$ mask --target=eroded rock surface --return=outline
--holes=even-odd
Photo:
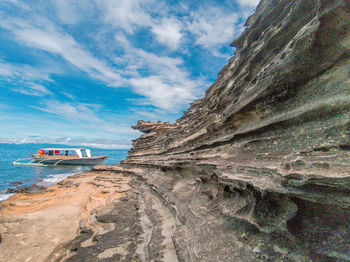
[[[145,134],[135,141],[127,159],[122,165],[125,171],[138,177],[158,194],[172,211],[178,223],[172,234],[179,261],[254,261],[258,259],[274,261],[341,261],[350,259],[350,150],[350,77],[350,11],[348,2],[341,0],[328,1],[296,0],[263,0],[259,5],[256,12],[246,22],[246,28],[242,35],[231,44],[237,48],[235,55],[221,71],[216,81],[208,90],[204,98],[196,101],[175,124],[140,122],[134,127]]]
[[[127,178],[129,189],[123,192],[123,197],[114,200],[100,209],[95,210],[93,226],[88,225],[80,230],[76,238],[66,245],[67,250],[64,256],[60,257],[60,261],[82,261],[82,262],[95,261],[178,261],[174,244],[171,237],[176,225],[176,221],[168,207],[162,203],[158,196],[147,186],[141,182],[134,179]],[[94,226],[101,229],[97,231],[93,230]]]
[[[177,222],[170,209],[163,202],[160,196],[148,186],[126,172],[119,172],[124,169],[119,166],[101,166],[95,166],[93,171],[81,173],[66,179],[55,186],[44,188],[40,191],[30,191],[16,194],[6,201],[0,203],[0,261],[9,262],[28,261],[32,262],[45,261],[79,261],[83,262],[100,261],[178,261],[172,235],[176,227]]]

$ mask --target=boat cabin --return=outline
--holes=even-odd
[[[45,149],[41,149],[38,151],[38,155],[41,157],[54,156],[59,157],[68,156],[70,157],[75,156],[79,158],[93,157],[91,155],[91,151],[90,149],[82,148],[43,148]]]

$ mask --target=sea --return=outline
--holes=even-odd
[[[78,146],[61,145],[39,144],[0,144],[0,201],[6,200],[14,193],[8,193],[7,189],[12,188],[25,187],[34,184],[45,186],[53,185],[68,177],[80,172],[91,170],[91,166],[37,166],[15,165],[11,164],[16,160],[22,158],[30,158],[30,154],[37,153],[38,150],[42,148],[54,147],[61,148],[69,148],[80,147]],[[128,156],[128,150],[122,149],[101,149],[89,147],[93,156],[104,155],[108,155],[108,157],[104,164],[118,164]]]

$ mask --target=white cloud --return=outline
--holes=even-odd
[[[34,106],[32,107],[38,110],[50,113],[61,116],[65,119],[71,120],[80,121],[100,122],[100,120],[95,113],[94,110],[97,106],[93,104],[91,105],[83,103],[67,103],[69,102],[62,103],[55,100],[51,99],[49,100],[44,100],[40,107]]]
[[[131,46],[129,41],[125,35],[125,34],[118,32],[115,36],[115,40],[117,41],[118,45],[120,45],[124,50],[128,51],[132,46]]]
[[[57,12],[58,16],[63,23],[68,24],[74,24],[78,22],[81,18],[80,14],[76,8],[76,6],[73,1],[61,0],[57,0],[53,2],[56,7]]]
[[[183,62],[182,58],[173,58],[166,56],[162,56],[139,49],[134,49],[134,54],[140,58],[140,67],[146,67],[151,71],[152,75],[157,74],[161,75],[173,81],[180,81],[185,80],[188,75],[185,71],[180,69],[180,67]]]
[[[104,63],[93,56],[87,51],[81,48],[72,37],[66,34],[53,31],[50,32],[34,28],[28,28],[21,30],[17,30],[14,32],[19,40],[23,41],[29,46],[50,52],[59,54],[69,62],[75,66],[86,72],[93,77],[104,81],[112,85],[117,85],[120,83],[121,79],[120,75],[115,72]]]
[[[136,52],[142,59],[142,62],[148,67],[152,76],[135,78],[131,79],[130,82],[136,92],[145,96],[150,104],[169,111],[175,111],[180,107],[187,104],[197,98],[203,91],[203,87],[206,84],[203,79],[192,79],[185,70],[180,67],[183,62],[181,58],[173,58],[162,56],[158,56],[154,54],[140,50]]]
[[[147,77],[131,79],[130,83],[134,88],[137,93],[145,96],[150,104],[169,111],[173,111],[177,109],[180,105],[187,104],[196,98],[192,91],[196,88],[196,83],[189,81],[186,86],[186,83],[179,83],[169,82],[165,79],[160,76],[150,76]]]
[[[6,63],[1,63],[0,61],[0,76],[7,77],[11,77],[14,73],[12,69],[15,68],[11,65]]]
[[[259,4],[260,0],[235,0],[242,6],[255,7]]]
[[[4,3],[8,2],[14,4],[18,4],[18,0],[2,0],[2,2],[6,2]]]
[[[94,57],[87,51],[80,47],[78,43],[69,35],[60,31],[54,27],[37,28],[31,25],[24,25],[21,21],[17,21],[16,26],[10,23],[7,27],[15,34],[17,40],[22,42],[28,46],[62,56],[66,60],[78,68],[86,72],[92,77],[103,81],[111,86],[118,87],[124,84],[129,83],[137,94],[144,96],[149,104],[168,110],[173,111],[195,99],[200,92],[203,82],[196,80],[191,80],[190,76],[185,70],[181,70],[180,67],[183,62],[181,58],[172,58],[164,56],[158,56],[152,53],[146,52],[140,49],[136,49],[124,38],[120,34],[117,40],[124,41],[123,46],[128,46],[127,55],[119,61],[128,64],[128,68],[122,72],[130,76],[132,71],[134,72],[132,79],[128,79],[118,73],[104,62]],[[39,95],[38,90],[27,90],[17,89],[18,92],[35,95]],[[141,76],[136,72],[140,69],[146,70],[154,74],[151,76]],[[71,110],[66,116],[73,115],[77,112],[67,106],[63,106],[63,112]],[[8,70],[4,67],[3,74],[8,73]]]
[[[178,20],[174,18],[163,18],[160,24],[153,25],[152,27],[152,31],[155,35],[158,42],[167,46],[172,49],[177,49],[179,44],[182,37],[181,28],[182,30],[182,25],[179,20]]]
[[[53,73],[53,72],[57,73],[61,73],[60,69],[47,65],[46,65],[42,67],[36,67],[23,64],[11,64],[4,62],[0,61],[0,76],[1,76],[5,79],[18,81],[19,79],[22,81],[31,81],[31,82],[35,80],[46,81],[51,82],[52,80],[49,75]]]
[[[95,131],[97,126],[101,130],[107,132],[123,134],[129,134],[136,133],[128,126],[118,125],[99,117],[99,111],[103,106],[99,104],[93,104],[74,102],[76,103],[62,102],[58,101],[54,99],[48,99],[42,101],[40,106],[32,106],[32,108],[48,113],[56,115],[61,117],[65,120],[73,123],[76,125],[78,124],[82,126]]]
[[[143,6],[151,1],[133,0],[111,0],[107,1],[103,0],[95,0],[98,5],[102,10],[104,14],[105,21],[114,27],[123,29],[130,34],[134,32],[137,27],[150,25],[152,20],[149,14],[145,11]]]
[[[159,109],[139,108],[141,109],[135,110],[133,110],[135,114],[141,116],[141,117],[145,117],[149,120],[154,121],[158,121],[164,119],[164,121],[170,121],[166,113],[166,111]]]
[[[68,98],[72,100],[76,99],[75,98],[75,96],[67,92],[61,91],[62,94]]]
[[[13,88],[11,89],[22,94],[28,95],[39,96],[50,95],[54,94],[45,87],[36,83],[32,83],[28,82],[30,83],[26,83],[18,87]]]
[[[63,24],[74,24],[79,22],[83,19],[86,19],[87,17],[92,15],[94,11],[94,6],[90,1],[86,0],[77,0],[73,1],[69,0],[56,0],[52,2],[54,5],[56,9],[57,14],[60,20]]]
[[[89,74],[93,78],[101,80],[112,86],[119,86],[123,80],[120,75],[103,61],[96,58],[89,52],[80,46],[69,34],[62,32],[48,21],[43,19],[39,22],[45,23],[40,25],[32,25],[29,23],[21,20],[3,21],[2,26],[11,31],[15,36],[16,40],[30,47],[42,50],[59,55],[73,65]]]
[[[50,75],[52,68],[37,68],[26,65],[4,63],[0,62],[0,76],[11,84],[7,85],[14,91],[22,94],[41,97],[40,96],[50,95],[54,94],[43,85],[37,82],[51,82]]]
[[[205,48],[211,50],[215,50],[215,48],[225,43],[229,43],[230,39],[231,41],[235,34],[236,24],[238,20],[239,16],[235,13],[225,11],[223,8],[214,7],[205,9],[200,9],[197,11],[192,11],[190,14],[189,20],[187,23],[188,29],[196,38],[195,43]]]
[[[101,43],[100,47],[90,41],[84,45],[71,35],[43,16],[42,12],[29,21],[0,14],[0,25],[13,33],[17,42],[29,47],[47,52],[54,56],[59,56],[75,67],[85,72],[92,78],[103,81],[107,85],[113,87],[127,87],[145,98],[137,100],[138,104],[152,105],[167,111],[174,112],[200,96],[208,85],[203,78],[193,77],[181,57],[169,57],[168,54],[176,49],[179,53],[189,49],[194,43],[210,51],[214,56],[221,56],[219,49],[224,45],[228,45],[235,35],[239,16],[226,6],[201,8],[190,11],[189,7],[180,4],[175,6],[176,12],[181,11],[181,16],[175,17],[171,4],[153,0],[96,0],[92,2],[85,0],[74,1],[62,0],[55,1],[56,11],[63,23],[73,24],[85,19],[79,7],[85,8],[88,2],[93,6],[88,8],[92,10],[96,7],[100,11],[97,22],[102,22],[104,33],[98,32]],[[129,38],[130,34],[136,33],[141,29],[154,35],[156,41],[168,47],[162,54],[151,48],[136,48]],[[34,88],[18,89],[16,91],[38,96],[50,94],[43,89],[39,90]],[[68,112],[65,116],[87,114],[89,108],[78,108],[78,112],[66,105],[61,105]],[[111,42],[103,43],[106,35],[113,35],[119,50],[123,49],[124,53],[116,51]],[[9,76],[14,74],[9,69],[0,65],[0,74]],[[187,46],[183,49],[179,48],[181,43]],[[245,4],[251,4],[253,0],[247,0]],[[107,52],[101,55],[100,48]],[[37,83],[44,88],[42,83]],[[73,98],[60,92],[69,98]]]
[[[104,20],[115,28],[123,30],[129,34],[133,34],[136,29],[145,28],[150,28],[152,33],[156,36],[156,40],[161,44],[168,46],[171,50],[177,48],[182,37],[181,28],[182,30],[182,23],[174,17],[169,18],[168,7],[159,1],[149,0],[116,0],[108,1],[96,0],[96,2],[103,11],[104,15]]]
[[[202,78],[198,79],[193,79],[188,73],[183,66],[183,60],[180,58],[172,58],[170,57],[157,55],[137,48],[133,48],[131,43],[129,43],[125,59],[134,62],[127,68],[128,74],[133,75],[128,81],[129,85],[133,88],[134,92],[145,97],[146,98],[137,100],[138,104],[143,105],[152,105],[165,110],[173,112],[197,98],[203,93],[204,87],[207,83]],[[138,71],[143,71],[147,70],[147,75],[141,75]],[[130,72],[132,67],[135,72]]]
[[[27,137],[0,137],[0,143],[21,144],[27,143],[40,144],[57,144],[75,146],[92,147],[108,149],[129,149],[131,146],[131,141],[124,139],[114,139],[92,138],[88,138],[79,136],[67,137],[56,137],[34,136],[29,136]]]

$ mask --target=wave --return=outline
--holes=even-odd
[[[5,200],[12,196],[13,195],[15,194],[13,193],[0,193],[0,202]]]
[[[45,178],[40,182],[37,184],[40,185],[47,186],[54,185],[70,176],[77,174],[75,173],[65,173],[61,174],[56,174],[50,175]]]

